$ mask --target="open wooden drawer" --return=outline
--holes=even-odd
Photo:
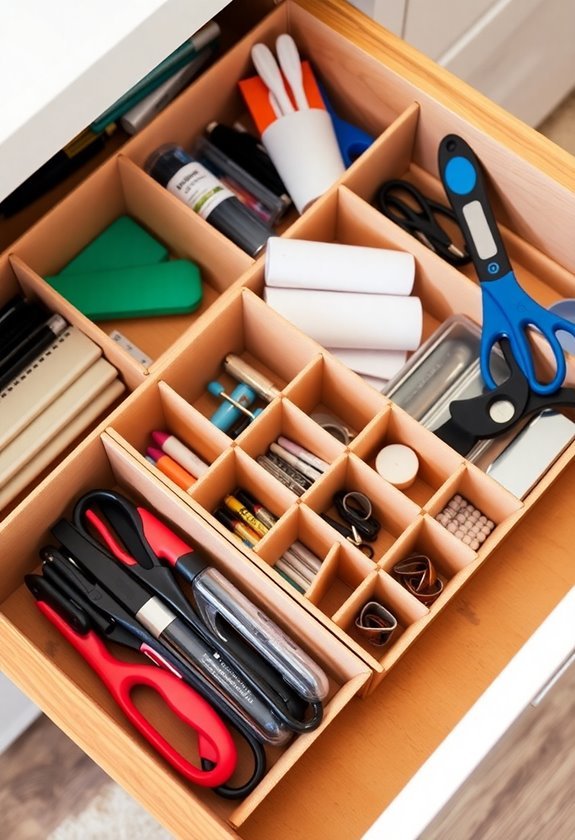
[[[475,148],[497,187],[496,212],[521,283],[543,304],[575,292],[575,255],[572,248],[575,174],[572,159],[338,1],[289,0],[264,17],[166,111],[17,242],[3,258],[5,283],[18,283],[105,343],[108,326],[116,326],[156,360],[148,371],[126,357],[136,391],[0,525],[2,556],[2,668],[176,835],[183,837],[360,837],[575,582],[569,551],[573,444],[522,503],[459,456],[271,310],[261,299],[264,270],[146,176],[141,166],[148,153],[167,140],[188,145],[210,119],[234,119],[242,108],[234,83],[249,71],[249,46],[288,29],[316,65],[340,113],[377,135],[376,142],[302,218],[289,218],[282,236],[405,249],[416,255],[416,293],[423,299],[425,336],[456,310],[480,320],[480,296],[471,272],[452,269],[371,207],[377,185],[388,177],[407,177],[439,196],[435,158],[439,139],[448,132],[460,133]],[[304,753],[300,740],[273,768],[257,797],[234,812],[212,796],[196,793],[173,776],[130,733],[95,680],[49,637],[22,588],[22,575],[37,563],[36,552],[49,525],[83,490],[102,484],[124,483],[150,499],[224,555],[237,556],[243,574],[294,618],[309,644],[328,658],[338,685],[327,727]],[[197,260],[207,280],[205,307],[194,317],[97,325],[89,323],[43,281],[121,212],[129,212],[162,239],[174,254]],[[222,358],[233,349],[271,375],[282,393],[235,442],[211,426],[204,383],[220,374]],[[351,480],[378,498],[386,524],[371,561],[338,539],[317,515],[328,508],[333,491]],[[322,481],[299,500],[263,472],[253,460],[279,432],[294,431],[332,465]],[[239,481],[257,492],[281,520],[254,552],[247,551],[212,518],[213,504]],[[149,431],[162,424],[197,446],[212,467],[186,495],[141,457]],[[439,553],[446,585],[443,595],[429,610],[409,599],[388,573],[395,560],[414,547]],[[458,489],[486,510],[498,526],[478,552],[458,544],[433,518]],[[351,619],[360,603],[372,593],[391,599],[404,631],[381,658],[352,636]],[[322,575],[305,597],[297,594],[272,570],[273,559],[297,534],[325,557]],[[404,494],[385,484],[373,470],[374,453],[384,440],[402,440],[415,447],[424,466],[418,482]],[[307,415],[318,405],[334,408],[357,435],[347,449],[328,436]],[[362,701],[351,696],[366,687],[371,692]],[[575,381],[575,365],[569,358],[569,381]],[[230,21],[243,17],[230,9]]]

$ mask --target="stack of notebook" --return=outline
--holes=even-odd
[[[101,348],[60,316],[52,314],[39,304],[16,296],[0,309],[0,509],[11,501],[120,396],[124,389],[116,369],[103,358]]]

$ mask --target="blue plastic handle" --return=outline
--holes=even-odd
[[[211,422],[224,432],[228,431],[243,415],[241,411],[224,398],[222,403],[210,418]],[[229,396],[247,409],[256,400],[256,394],[247,384],[239,383]],[[208,392],[214,396],[220,398],[225,389],[222,384],[216,381],[210,381],[207,387]]]
[[[561,387],[566,374],[566,367],[564,351],[556,335],[558,331],[565,330],[575,337],[575,324],[553,313],[541,306],[524,291],[512,271],[498,279],[481,285],[482,295],[483,319],[480,353],[480,362],[482,375],[489,389],[496,388],[496,383],[491,374],[490,367],[490,354],[495,344],[503,337],[508,337],[514,357],[527,379],[532,390],[539,395],[550,395]],[[540,382],[537,378],[533,362],[532,350],[527,331],[531,327],[540,332],[548,343],[554,355],[556,366],[555,374],[552,380],[546,383]]]

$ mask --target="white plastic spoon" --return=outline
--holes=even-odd
[[[273,95],[283,115],[291,113],[295,110],[286,91],[279,67],[273,54],[265,44],[259,43],[252,46],[251,55],[255,67],[258,74]]]
[[[296,103],[299,110],[305,110],[309,109],[309,104],[303,87],[302,66],[297,46],[293,38],[288,34],[282,34],[277,38],[276,45],[276,50],[280,67],[289,84]]]

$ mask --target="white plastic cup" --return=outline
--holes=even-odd
[[[262,135],[262,141],[278,171],[299,213],[303,213],[310,204],[325,192],[346,171],[329,113],[321,109],[309,109],[290,113],[278,118],[267,127]]]

